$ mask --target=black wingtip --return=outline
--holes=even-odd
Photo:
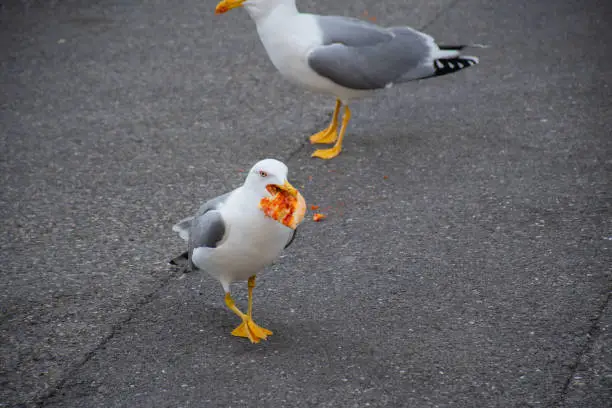
[[[468,46],[466,45],[440,45],[437,47],[441,50],[454,50],[458,51],[462,50]]]
[[[187,263],[189,259],[188,256],[188,252],[185,252],[180,255],[170,260],[169,263],[170,265],[183,266]]]
[[[454,58],[443,58],[435,60],[434,61],[435,76],[439,76],[449,74],[469,67],[478,64],[479,60],[475,57],[456,57]]]

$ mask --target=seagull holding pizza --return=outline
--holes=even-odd
[[[310,143],[334,144],[333,148],[316,150],[312,156],[324,159],[330,159],[339,155],[351,112],[348,106],[350,101],[399,83],[449,74],[477,64],[478,58],[459,54],[465,46],[443,46],[436,44],[431,36],[405,26],[400,27],[384,28],[368,22],[352,18],[301,13],[297,9],[295,0],[223,0],[216,6],[216,13],[221,14],[238,7],[244,7],[256,24],[258,34],[273,64],[283,76],[295,83],[316,92],[331,94],[337,99],[330,126],[311,136]],[[338,116],[343,103],[344,109],[341,126],[338,134]]]
[[[228,193],[210,200],[200,207],[195,216],[183,219],[174,226],[173,230],[188,243],[188,251],[172,260],[171,263],[177,265],[187,262],[187,267],[204,270],[220,281],[225,293],[225,302],[228,308],[242,319],[242,324],[231,333],[236,336],[246,337],[255,344],[273,333],[255,324],[252,317],[252,300],[256,274],[276,259],[279,255],[293,240],[296,228],[303,219],[306,211],[306,204],[303,197],[287,180],[287,166],[278,160],[266,159],[256,163],[249,173],[243,185]],[[230,284],[235,281],[248,281],[248,309],[246,315],[237,308],[230,294]]]

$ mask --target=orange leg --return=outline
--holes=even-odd
[[[232,331],[232,335],[242,337],[247,337],[251,342],[256,343],[263,339],[266,339],[268,335],[274,334],[270,331],[257,325],[252,318],[252,293],[255,286],[255,276],[251,276],[248,281],[248,310],[247,314],[242,313],[236,306],[228,291],[225,296],[225,302],[227,307],[240,317],[243,321],[237,328]]]
[[[345,111],[343,115],[342,121],[342,125],[340,130],[338,139],[333,147],[328,149],[319,149],[315,151],[312,155],[312,157],[317,157],[323,159],[331,159],[339,155],[342,148],[343,137],[344,138],[348,123],[351,117],[351,112],[348,106],[345,104]]]
[[[331,122],[327,128],[309,137],[312,144],[330,144],[335,142],[337,138],[337,133],[339,110],[342,105],[341,101],[337,98],[336,104],[332,118]]]

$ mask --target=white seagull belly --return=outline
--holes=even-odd
[[[261,213],[262,217],[255,220],[251,218],[245,219],[234,219],[229,228],[229,234],[227,240],[217,248],[211,249],[206,248],[206,253],[199,254],[207,258],[205,262],[207,267],[203,268],[212,275],[229,282],[246,280],[251,276],[259,273],[279,256],[289,239],[291,230],[279,223],[270,219],[265,219]],[[194,262],[197,258],[194,252]]]

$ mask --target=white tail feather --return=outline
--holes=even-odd
[[[460,51],[456,50],[443,50],[437,49],[433,54],[433,58],[434,60],[441,59],[448,59],[457,57],[460,55]]]

